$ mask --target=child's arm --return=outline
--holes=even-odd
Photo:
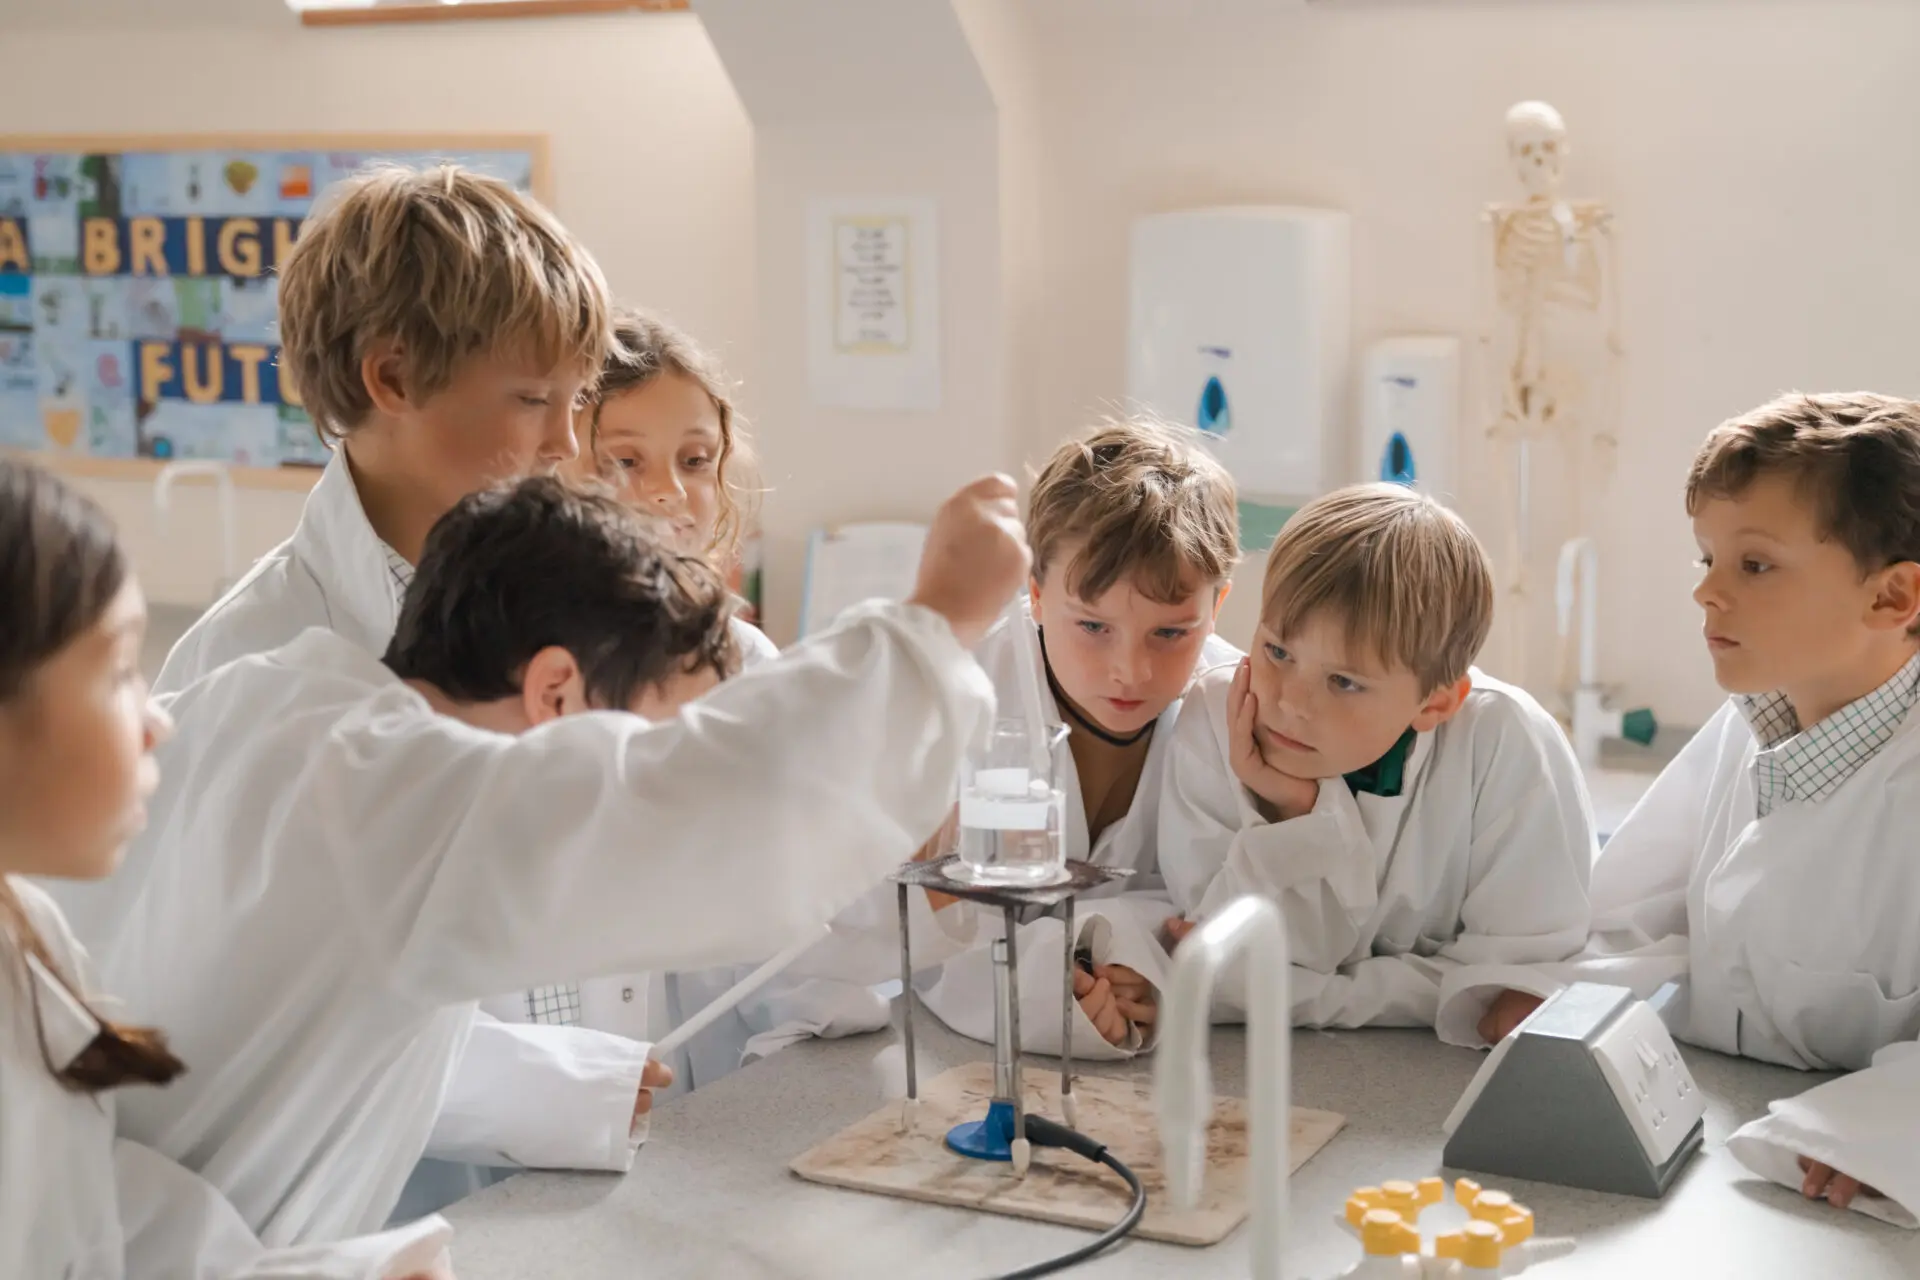
[[[184,1276],[218,1280],[452,1280],[445,1253],[452,1229],[437,1215],[375,1235],[328,1243],[276,1248],[263,1247],[230,1203],[197,1175],[151,1149],[123,1139],[115,1139],[113,1154],[113,1185],[124,1240],[125,1280],[172,1280]]]
[[[1353,798],[1344,786],[1323,786],[1311,811],[1285,821],[1267,822],[1232,769],[1227,706],[1233,673],[1227,669],[1207,673],[1185,700],[1171,740],[1160,806],[1157,839],[1159,865],[1176,909],[1194,919],[1244,894],[1259,894],[1280,904],[1288,925],[1294,962],[1304,968],[1330,975],[1360,942],[1359,926],[1377,906],[1374,853]]]
[[[626,1172],[639,1148],[633,1126],[648,1063],[649,1044],[578,1026],[508,1023],[481,1013],[454,1070],[425,1153],[432,1158],[484,1165],[513,1165],[532,1168]]]
[[[1920,1227],[1920,1042],[1907,1041],[1882,1048],[1868,1068],[1771,1104],[1768,1115],[1741,1128],[1727,1141],[1728,1150],[1754,1173],[1816,1198],[1822,1195],[1845,1207],[1911,1230]]]
[[[1392,859],[1413,859],[1427,871],[1419,880],[1438,899],[1464,880],[1455,932],[1431,953],[1372,954],[1329,966],[1296,949],[1291,995],[1296,1026],[1437,1025],[1443,983],[1463,965],[1498,966],[1499,974],[1572,955],[1586,939],[1588,919],[1586,889],[1594,842],[1589,805],[1577,766],[1558,727],[1537,706],[1490,698],[1449,727],[1451,734],[1470,733],[1471,778],[1436,773],[1421,784],[1472,786],[1456,803],[1471,806],[1471,818],[1435,816],[1428,810],[1452,798],[1427,795],[1396,836]],[[1266,850],[1243,838],[1247,868],[1271,865],[1286,875],[1317,853],[1321,864],[1343,861],[1372,872],[1377,857],[1354,812],[1345,843],[1335,843],[1344,826],[1327,822],[1312,851],[1271,836]],[[1477,1005],[1461,1001],[1453,1016],[1466,1019],[1464,1033],[1441,1027],[1443,1038],[1477,1045],[1481,1019],[1505,987],[1496,984],[1476,991]],[[1313,817],[1354,804],[1345,788],[1326,786]],[[1304,827],[1298,820],[1271,828],[1277,834]],[[1221,905],[1212,886],[1202,912]]]
[[[1074,950],[1090,955],[1093,974],[1076,969],[1076,998],[1070,1016],[1073,1053],[1082,1060],[1115,1060],[1133,1056],[1151,1043],[1153,1026],[1149,1020],[1128,1016],[1119,1001],[1136,996],[1142,988],[1157,989],[1164,977],[1166,958],[1155,933],[1171,906],[1158,892],[1082,901],[1076,911]],[[1023,1051],[1058,1056],[1062,1046],[1065,946],[1060,919],[1047,917],[1020,925],[1017,932],[1019,1013]],[[990,949],[984,943],[942,965],[937,983],[920,993],[927,1008],[958,1033],[990,1044],[993,1038],[994,985]],[[990,923],[982,927],[983,939],[1001,936],[1000,926]]]
[[[1479,1019],[1502,990],[1514,989],[1548,997],[1568,982],[1583,979],[1629,986],[1644,996],[1685,970],[1687,922],[1686,895],[1693,868],[1704,852],[1705,801],[1729,735],[1748,732],[1730,703],[1700,731],[1662,773],[1596,859],[1590,878],[1591,934],[1578,962],[1515,964],[1509,956],[1477,955],[1446,979],[1435,1026],[1445,1041],[1480,1046]],[[1560,743],[1548,760],[1554,776],[1565,776],[1572,760]]]
[[[911,605],[867,608],[768,667],[728,683],[669,723],[651,724],[620,714],[565,716],[513,740],[483,734],[417,732],[393,740],[375,716],[336,728],[312,769],[315,818],[335,828],[343,878],[396,946],[392,981],[425,1001],[448,1003],[592,974],[745,962],[802,939],[918,846],[945,815],[963,754],[990,721],[993,702],[988,682],[940,615]]]
[[[1593,869],[1592,888],[1595,940],[1606,953],[1617,954],[1688,933],[1686,897],[1693,870],[1705,852],[1706,800],[1721,762],[1736,741],[1752,733],[1731,700],[1696,734],[1662,772],[1625,821],[1609,839]]]
[[[1532,700],[1492,700],[1472,728],[1472,779],[1475,790],[1466,863],[1467,890],[1460,907],[1459,933],[1436,954],[1448,969],[1486,965],[1490,974],[1511,973],[1509,980],[1490,981],[1468,992],[1450,990],[1446,1009],[1436,1008],[1436,1032],[1450,1043],[1479,1046],[1496,1030],[1501,1036],[1557,985],[1529,968],[1564,960],[1586,944],[1590,920],[1588,887],[1597,846],[1590,803],[1583,775],[1561,728]]]

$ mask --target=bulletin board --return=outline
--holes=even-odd
[[[450,161],[492,175],[550,202],[544,137],[323,136],[23,137],[0,134],[0,450],[29,453],[68,473],[147,479],[169,459],[206,459],[229,463],[238,484],[306,488],[329,456],[294,389],[279,379],[276,265],[289,253],[304,221],[328,187],[369,164],[387,161],[415,166]]]

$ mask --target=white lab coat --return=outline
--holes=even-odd
[[[441,1256],[451,1232],[437,1217],[377,1236],[295,1249],[267,1250],[214,1188],[170,1159],[113,1134],[117,1091],[91,1097],[69,1091],[56,1080],[46,1064],[71,1062],[95,1038],[100,1025],[68,990],[85,988],[87,969],[83,955],[51,900],[31,883],[8,878],[64,984],[3,939],[0,944],[0,1126],[0,1275],[29,1280],[291,1280],[384,1280],[422,1273]]]
[[[752,1060],[811,1035],[840,1036],[879,1029],[887,1024],[890,1006],[865,983],[789,972],[769,981],[726,1016],[664,1060],[675,1072],[674,1086],[656,1095],[669,1098],[716,1080]],[[753,971],[755,963],[687,972],[619,975],[581,981],[581,1026],[647,1043],[661,1039]],[[757,627],[735,618],[732,629],[746,672],[780,656],[778,648]],[[529,1016],[524,992],[482,1000],[481,1010],[506,1022],[525,1022]]]
[[[171,702],[180,733],[160,751],[162,781],[147,831],[128,860],[146,871],[117,938],[99,954],[103,976],[137,1018],[163,1025],[197,1069],[172,1088],[125,1100],[120,1130],[203,1172],[272,1244],[330,1238],[382,1225],[426,1144],[481,997],[600,974],[730,964],[802,940],[881,876],[944,818],[961,758],[992,719],[992,689],[941,618],[915,606],[855,610],[832,630],[657,726],[614,711],[571,715],[514,738],[444,718],[365,651],[324,630],[214,672]]]
[[[579,1027],[509,1024],[484,1016],[473,1025],[449,1098],[449,1108],[428,1146],[430,1155],[452,1162],[498,1162],[504,1153],[544,1167],[626,1171],[633,1158],[630,1126],[648,1046],[625,1037]],[[388,557],[364,513],[343,451],[337,449],[305,504],[294,535],[260,559],[175,645],[154,684],[156,695],[173,695],[225,663],[284,645],[311,627],[325,627],[375,656],[383,655],[398,621]],[[141,871],[136,862],[106,882],[47,882],[83,944],[97,953],[117,929],[117,911],[138,889]],[[438,1195],[423,1202],[429,1208],[449,1201]]]
[[[676,1080],[665,1096],[673,1096],[711,1083],[744,1065],[800,1040],[816,1036],[834,1038],[877,1030],[889,1024],[890,1006],[857,971],[844,975],[823,959],[824,946],[811,953],[812,966],[801,963],[772,979],[682,1048],[667,1057]],[[720,997],[757,968],[759,962],[697,971],[655,974],[652,980],[648,1039],[657,1041]],[[735,636],[742,653],[744,672],[780,656],[778,648],[760,630],[748,624],[736,623]]]
[[[1187,699],[1175,699],[1158,720],[1132,803],[1126,815],[1108,827],[1091,843],[1077,770],[1069,750],[1060,749],[1065,857],[1132,871],[1133,875],[1076,900],[1074,949],[1090,948],[1096,963],[1127,965],[1158,986],[1168,961],[1157,931],[1171,911],[1156,850],[1163,783]],[[989,942],[1004,935],[1003,914],[960,902],[939,913],[948,940],[956,945],[972,937],[974,945],[945,961],[934,980],[915,984],[929,1008],[958,1033],[989,1042],[993,1039],[993,976]],[[1061,920],[1047,917],[1020,925],[1017,934],[1022,1051],[1054,1055],[1061,1053],[1065,955]],[[1023,651],[1005,619],[990,632],[975,653],[993,681],[1003,717],[1023,715],[1017,664]],[[1108,1043],[1076,1003],[1073,1009],[1072,1050],[1077,1059],[1108,1060],[1129,1058],[1147,1046],[1137,1027],[1120,1047]],[[1209,635],[1202,648],[1196,671],[1239,661],[1240,651],[1216,635]],[[1043,706],[1051,726],[1064,723],[1055,699],[1043,693]],[[1047,690],[1045,671],[1035,660],[1041,690]],[[1030,604],[1023,603],[1022,624],[1031,626]]]
[[[1920,828],[1920,716],[1909,715],[1886,745],[1823,801],[1784,803],[1759,819],[1752,768],[1758,743],[1737,706],[1729,701],[1683,749],[1609,841],[1593,873],[1594,937],[1586,955],[1554,976],[1617,982],[1647,996],[1664,981],[1685,975],[1684,996],[1667,1015],[1676,1037],[1707,1048],[1798,1068],[1856,1073],[1773,1105],[1772,1114],[1737,1131],[1728,1148],[1762,1176],[1798,1188],[1797,1155],[1810,1155],[1884,1191],[1889,1200],[1855,1199],[1854,1208],[1912,1228],[1920,1214],[1920,980],[1920,859],[1913,855],[1914,831]]]
[[[1595,848],[1593,818],[1583,778],[1563,730],[1527,693],[1474,671],[1472,690],[1454,717],[1414,740],[1398,797],[1354,793],[1342,779],[1323,780],[1312,812],[1284,822],[1267,823],[1230,768],[1228,702],[1234,670],[1228,666],[1203,675],[1177,728],[1160,819],[1160,860],[1172,899],[1182,913],[1199,918],[1250,892],[1281,906],[1291,935],[1293,1021],[1302,1026],[1435,1025],[1444,977],[1461,966],[1495,963],[1519,966],[1562,960],[1582,948],[1589,925],[1588,881]],[[1451,1043],[1482,1044],[1476,1025],[1492,990],[1457,1002],[1458,1025],[1438,1028]],[[1229,1021],[1244,1016],[1244,994],[1229,972],[1216,1015]]]

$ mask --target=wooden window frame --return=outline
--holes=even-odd
[[[298,12],[301,26],[322,27],[474,20],[553,17],[628,12],[672,12],[689,10],[691,0],[472,0],[466,3],[422,3],[361,8],[307,8]]]

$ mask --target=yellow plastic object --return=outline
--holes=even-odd
[[[1485,1270],[1498,1270],[1501,1265],[1504,1248],[1501,1228],[1490,1222],[1474,1220],[1457,1230],[1440,1234],[1435,1240],[1435,1253],[1437,1257],[1459,1260],[1464,1267]]]
[[[1412,1224],[1416,1224],[1423,1209],[1444,1199],[1445,1183],[1441,1178],[1428,1178],[1416,1183],[1405,1181],[1387,1181],[1376,1187],[1358,1187],[1348,1199],[1345,1210],[1348,1223],[1359,1227],[1368,1211],[1375,1209],[1393,1210]]]
[[[1456,1189],[1456,1198],[1466,1208],[1473,1219],[1493,1224],[1500,1229],[1505,1244],[1511,1246],[1523,1243],[1534,1234],[1534,1218],[1530,1210],[1514,1201],[1510,1194],[1502,1191],[1479,1189],[1475,1183],[1471,1194],[1463,1195],[1459,1193],[1468,1183],[1463,1179]]]
[[[1404,1220],[1398,1212],[1386,1209],[1374,1209],[1366,1212],[1360,1224],[1363,1250],[1367,1256],[1397,1257],[1410,1253],[1418,1254],[1421,1249],[1421,1238],[1419,1232]]]

